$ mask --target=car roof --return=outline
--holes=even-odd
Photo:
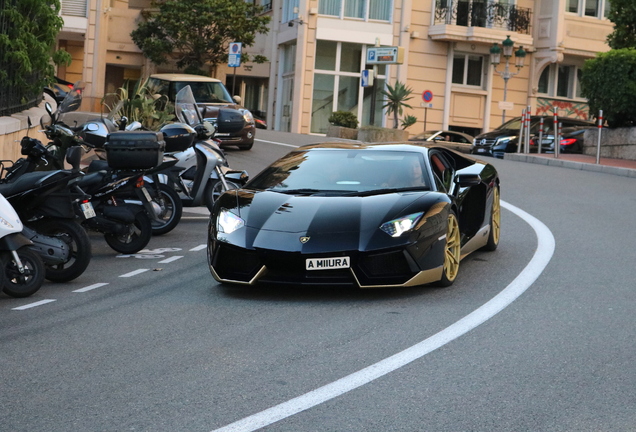
[[[162,74],[154,74],[150,75],[150,78],[154,78],[172,82],[173,81],[200,82],[222,82],[215,78],[200,75],[186,74],[164,73]]]

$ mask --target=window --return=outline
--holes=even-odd
[[[328,15],[344,18],[350,18],[367,20],[390,21],[393,7],[393,0],[320,0],[318,9],[319,14]]]
[[[288,22],[298,18],[298,12],[299,0],[284,0],[283,7],[282,18],[282,22]]]
[[[567,98],[569,99],[582,97],[580,83],[582,75],[582,69],[574,65],[558,64],[553,64],[548,66],[543,70],[538,82],[538,93],[554,97]]]
[[[566,5],[566,11],[580,16],[595,17],[599,18],[603,17],[607,17],[610,9],[610,0],[567,0]]]
[[[471,54],[455,54],[453,59],[452,82],[453,84],[457,84],[482,87],[483,66],[484,60],[483,56]]]
[[[362,69],[369,69],[373,67],[362,63],[366,53],[364,45],[351,43],[318,40],[316,44],[315,67],[312,101],[311,124],[310,133],[326,133],[330,125],[327,120],[333,111],[350,111],[356,115],[361,125],[368,125],[370,120],[372,92],[369,87],[363,89],[360,85],[360,73]],[[380,90],[384,88],[386,69],[386,65],[379,65],[376,80],[377,91],[374,115],[376,119],[382,118],[382,95]]]

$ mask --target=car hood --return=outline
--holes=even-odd
[[[387,243],[400,243],[407,242],[408,238],[395,239],[378,229],[385,222],[420,211],[425,211],[437,202],[446,200],[444,195],[436,192],[410,192],[383,194],[362,197],[322,196],[298,196],[267,191],[257,192],[242,190],[232,194],[224,194],[219,201],[220,207],[229,208],[233,194],[236,198],[236,206],[231,210],[245,221],[245,247],[260,247],[272,250],[274,244],[277,249],[290,251],[321,252],[335,250],[369,249],[387,247]],[[312,239],[305,244],[301,244],[300,237]]]
[[[243,107],[239,105],[230,103],[197,103],[197,107],[198,106],[204,109],[202,113],[203,118],[214,118],[218,117],[218,112],[220,108],[228,108],[238,110],[243,109]]]

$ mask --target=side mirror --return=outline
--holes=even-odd
[[[51,116],[52,112],[52,108],[51,104],[47,101],[46,103],[45,101],[45,109],[48,115]]]
[[[240,96],[236,95],[232,97],[234,98],[232,99],[236,102],[235,103],[240,105],[242,101],[242,98]]]
[[[482,181],[481,177],[477,174],[458,174],[455,178],[455,182],[461,187],[475,186],[480,184]]]

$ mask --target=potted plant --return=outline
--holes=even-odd
[[[357,139],[357,130],[358,120],[356,115],[348,111],[334,111],[328,119],[330,126],[326,136],[350,139]]]

